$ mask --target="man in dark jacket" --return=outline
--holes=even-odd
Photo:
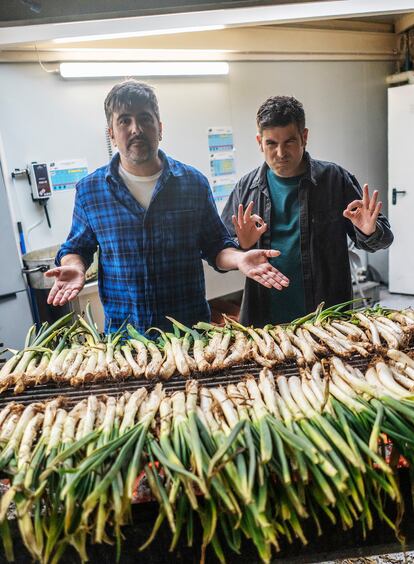
[[[282,254],[272,261],[290,280],[289,287],[280,292],[276,291],[264,280],[261,285],[252,280],[246,280],[240,322],[260,327],[268,323],[284,323],[311,312],[323,300],[327,306],[352,299],[352,286],[348,254],[347,235],[353,240],[357,248],[371,252],[388,247],[394,240],[388,221],[380,212],[382,205],[378,200],[378,191],[374,191],[371,198],[366,183],[362,191],[355,177],[337,164],[312,159],[306,151],[308,131],[305,125],[305,115],[302,104],[293,97],[275,96],[265,101],[257,112],[258,144],[264,155],[265,163],[242,178],[235,187],[223,211],[222,218],[232,235],[238,238],[241,248],[278,249]]]

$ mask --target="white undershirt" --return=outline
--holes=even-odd
[[[152,194],[158,179],[162,173],[162,169],[154,175],[146,177],[138,176],[132,174],[127,171],[119,163],[119,174],[126,186],[137,201],[146,209],[148,208],[151,200]]]

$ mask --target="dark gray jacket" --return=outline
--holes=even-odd
[[[362,198],[362,189],[354,176],[341,167],[333,163],[314,160],[306,152],[307,170],[300,183],[299,190],[300,214],[300,239],[306,311],[311,313],[322,300],[328,306],[336,304],[352,299],[352,287],[347,244],[347,235],[353,240],[357,248],[372,252],[386,248],[392,243],[393,237],[388,220],[381,214],[378,219],[376,231],[369,238],[355,228],[351,222],[343,217],[343,211],[351,201]],[[250,201],[254,201],[254,212],[261,216],[269,227],[256,244],[256,248],[270,248],[271,201],[267,181],[268,166],[265,162],[262,166],[249,173],[239,180],[230,196],[221,217],[234,238],[235,234],[231,219],[233,214],[237,215],[237,209],[240,202],[245,208]],[[268,322],[268,299],[270,290],[250,279],[246,280],[241,312],[241,323],[261,327]]]

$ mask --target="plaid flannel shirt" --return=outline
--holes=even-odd
[[[188,325],[211,318],[205,295],[205,284],[202,258],[215,268],[216,255],[225,247],[237,247],[220,218],[206,177],[192,167],[172,159],[159,151],[163,164],[163,171],[155,187],[149,207],[145,209],[138,203],[119,177],[119,153],[115,155],[108,166],[100,168],[80,181],[77,186],[71,232],[56,256],[56,265],[60,265],[61,257],[72,253],[80,255],[88,265],[92,262],[93,254],[99,245],[99,292],[105,314],[105,330],[118,328],[126,318],[142,333],[152,326],[170,330],[171,324],[164,317],[169,315]]]

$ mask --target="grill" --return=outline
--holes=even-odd
[[[11,389],[0,395],[0,408],[4,407],[8,402],[13,401],[26,405],[32,402],[46,401],[59,395],[64,396],[68,406],[72,406],[92,394],[99,395],[118,396],[127,391],[132,392],[141,387],[151,388],[160,380],[149,380],[141,378],[121,380],[108,380],[87,383],[79,387],[54,383],[41,384],[27,389],[22,393],[17,395]],[[235,366],[225,371],[221,371],[205,373],[195,373],[191,376],[198,380],[201,386],[210,387],[238,383],[247,373],[257,377],[263,367],[253,363],[245,363]],[[162,381],[164,388],[168,391],[184,390],[187,381],[181,375],[177,374],[166,381]],[[283,374],[287,376],[300,375],[296,363],[277,364],[273,369],[274,374]],[[356,355],[347,360],[351,365],[362,369],[366,368],[372,357],[365,358]]]

